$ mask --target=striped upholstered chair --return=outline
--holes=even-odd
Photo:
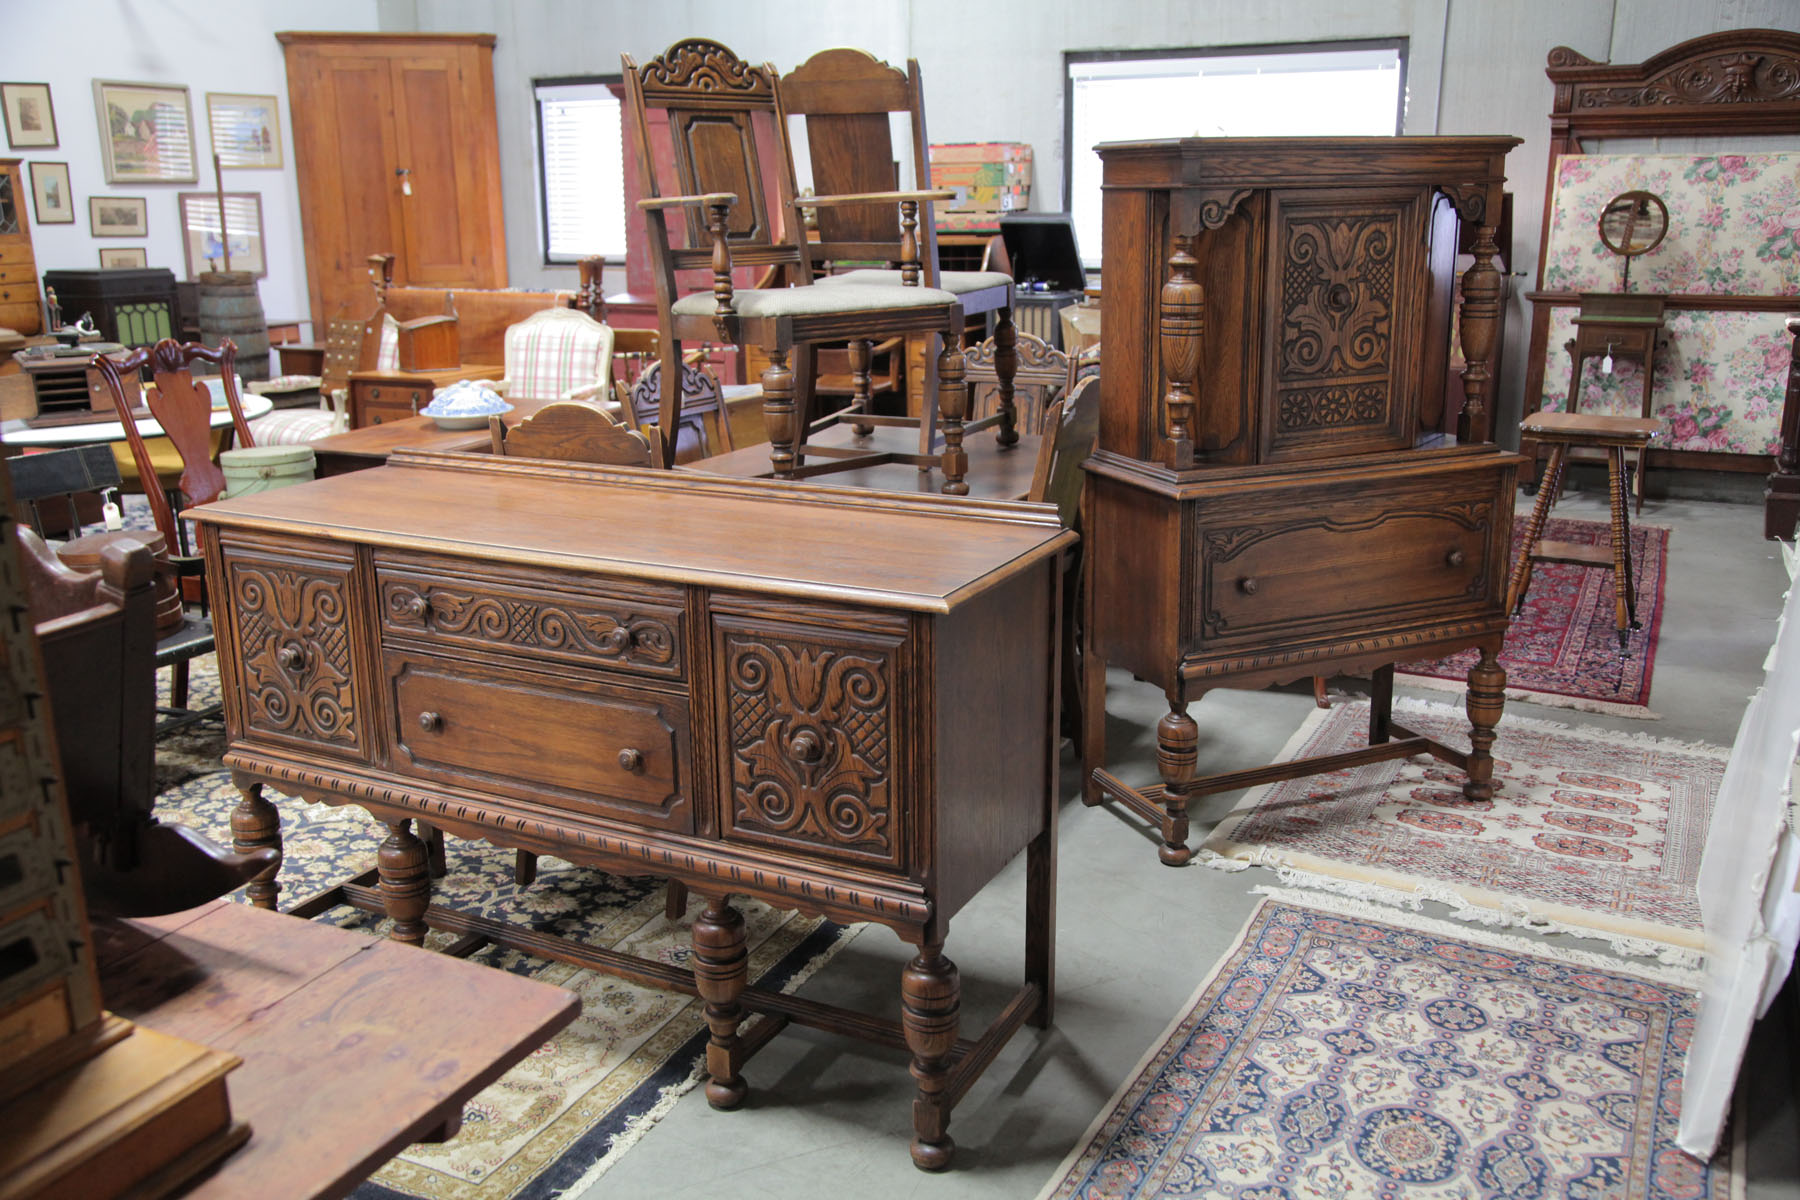
[[[614,336],[610,327],[575,309],[558,307],[540,311],[506,329],[504,344],[505,377],[495,386],[515,405],[522,402],[583,401],[603,405],[609,398]]]

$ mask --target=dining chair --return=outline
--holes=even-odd
[[[967,453],[962,448],[965,400],[960,349],[964,310],[956,295],[920,284],[815,286],[796,204],[823,208],[845,203],[899,206],[899,223],[915,222],[922,193],[887,191],[879,196],[797,198],[779,121],[773,68],[748,65],[720,43],[693,38],[642,65],[624,55],[625,87],[645,194],[636,204],[647,226],[658,304],[662,380],[676,379],[684,347],[702,339],[758,348],[769,358],[761,379],[773,475],[787,479],[853,465],[860,447],[824,448],[808,446],[803,437],[813,410],[814,346],[850,338],[883,338],[897,333],[945,334],[947,350],[939,355],[939,396],[945,439],[942,455],[908,455],[906,461],[942,468],[946,494],[966,494]],[[742,287],[734,271],[784,267],[788,287]],[[658,424],[666,430],[675,427],[681,399],[678,387],[661,388]],[[772,168],[789,221],[768,200],[766,168]],[[685,283],[697,271],[710,275],[710,290],[694,290]],[[866,439],[876,418],[864,413],[858,436]],[[808,452],[836,459],[806,468]],[[664,194],[664,179],[674,183],[675,194]]]
[[[1098,377],[1092,375],[1081,378],[1068,393],[1052,402],[1047,409],[1029,500],[1054,505],[1064,526],[1081,533],[1082,498],[1085,476],[1081,464],[1092,454],[1097,441],[1100,392]],[[1065,555],[1062,578],[1063,608],[1066,618],[1059,653],[1061,671],[1062,729],[1080,755],[1085,704],[1080,666],[1083,570],[1081,564],[1082,544]]]
[[[1018,426],[1026,434],[1046,433],[1049,406],[1069,388],[1071,369],[1069,355],[1033,334],[1021,331],[1016,334],[1012,400]],[[966,379],[972,391],[971,412],[976,418],[999,410],[1002,401],[997,339],[990,337],[964,351]]]
[[[939,266],[933,200],[950,198],[950,193],[932,191],[921,77],[917,61],[909,58],[905,72],[859,49],[837,48],[822,51],[774,80],[786,160],[797,167],[803,148],[816,198],[791,197],[792,225],[799,228],[802,208],[815,209],[818,238],[806,242],[807,255],[820,283],[830,286],[920,286],[945,290],[956,296],[966,317],[994,315],[992,367],[998,404],[986,423],[1000,426],[1002,442],[1008,444],[1018,435],[1010,419],[1014,366],[1013,280],[1009,274],[992,271],[942,271]],[[855,383],[851,411],[870,412],[869,338],[855,338],[849,345]],[[857,198],[889,193],[905,185],[919,198],[915,219],[895,222],[892,204]],[[928,346],[920,452],[931,450],[936,391],[929,376],[935,357]],[[898,180],[893,130],[896,120],[905,126],[912,177],[907,185]],[[965,436],[987,426],[979,421],[964,425]],[[960,329],[949,345],[960,350],[963,339]],[[843,264],[881,264],[838,271]],[[804,132],[800,138],[792,134],[796,123]]]
[[[567,307],[548,307],[507,328],[503,338],[504,377],[493,386],[513,404],[581,400],[604,403],[610,390],[615,334],[607,325],[576,309]]]

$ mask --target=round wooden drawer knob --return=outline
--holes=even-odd
[[[442,715],[432,711],[422,711],[419,716],[418,720],[421,729],[426,732],[441,732],[443,725]]]
[[[632,636],[629,630],[622,626],[617,626],[601,637],[601,645],[604,650],[611,653],[618,653],[627,649],[631,644]]]
[[[640,750],[628,747],[620,751],[617,757],[617,761],[622,769],[631,773],[636,773],[642,771],[644,764],[644,756]]]
[[[823,747],[817,736],[809,731],[802,731],[791,739],[788,750],[791,757],[801,763],[815,763],[822,757]]]
[[[1256,578],[1252,577],[1244,577],[1239,579],[1237,585],[1240,591],[1246,595],[1255,595],[1259,589],[1259,584]]]
[[[431,613],[430,599],[424,595],[418,595],[411,598],[406,602],[405,609],[407,615],[417,620],[424,621]]]
[[[276,654],[276,659],[278,664],[285,669],[291,671],[298,671],[302,669],[305,663],[305,655],[300,647],[291,644],[281,647]]]
[[[1463,566],[1465,562],[1465,556],[1463,551],[1459,548],[1453,549],[1447,554],[1446,559],[1447,565],[1453,568],[1458,568]]]

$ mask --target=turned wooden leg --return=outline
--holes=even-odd
[[[1198,727],[1182,706],[1177,708],[1172,702],[1171,710],[1162,717],[1157,726],[1158,766],[1164,787],[1163,842],[1158,851],[1160,860],[1166,865],[1181,866],[1188,862],[1192,853],[1186,845],[1188,833],[1187,786],[1194,776],[1197,759]]]
[[[1495,728],[1502,715],[1505,699],[1505,673],[1497,661],[1497,646],[1482,646],[1478,663],[1469,671],[1466,700],[1466,708],[1471,727],[1470,733],[1471,747],[1466,768],[1468,778],[1463,790],[1466,799],[1473,801],[1490,801],[1493,795],[1491,748],[1495,740]]]
[[[1629,520],[1624,480],[1625,452],[1623,447],[1610,447],[1608,465],[1611,534],[1613,555],[1616,633],[1621,656],[1628,654],[1630,631],[1637,627],[1631,563]]]
[[[1541,535],[1550,510],[1561,488],[1565,467],[1566,445],[1558,443],[1553,445],[1545,478],[1540,487],[1518,554],[1510,572],[1505,609],[1506,613],[1516,615],[1520,610],[1530,583],[1533,568],[1532,557]]]
[[[852,339],[849,343],[849,359],[851,370],[853,390],[852,411],[865,415],[872,412],[872,387],[870,372],[872,343],[866,339]],[[868,437],[874,432],[874,426],[866,423],[852,421],[852,429],[858,437]]]
[[[1371,674],[1369,741],[1370,746],[1384,744],[1390,740],[1394,671],[1394,664],[1386,664],[1374,669]]]
[[[705,1003],[705,1017],[710,1033],[706,1057],[708,1080],[705,1088],[707,1100],[716,1109],[729,1110],[742,1103],[749,1089],[740,1074],[743,1056],[737,1030],[744,1016],[739,1000],[747,982],[747,942],[744,919],[730,904],[728,894],[707,898],[707,906],[694,923],[692,935],[693,965],[697,992]]]
[[[1018,360],[1016,348],[1016,330],[1009,307],[998,310],[994,334],[995,348],[995,369],[998,382],[997,397],[999,411],[1002,419],[998,429],[997,442],[1002,447],[1014,446],[1019,440],[1015,402],[1015,379]]]
[[[965,479],[969,459],[962,447],[969,400],[965,383],[964,359],[960,343],[960,308],[956,323],[944,336],[943,349],[938,358],[938,406],[943,425],[945,445],[940,459],[945,478],[941,489],[944,494],[965,495],[970,491]]]
[[[785,348],[769,351],[769,364],[762,374],[761,381],[764,393],[763,412],[771,448],[771,464],[776,478],[790,478],[796,464],[796,446],[798,435],[793,390],[793,375],[788,365],[789,353]]]
[[[915,1135],[910,1152],[916,1166],[924,1170],[941,1170],[949,1164],[955,1145],[947,1132],[950,1110],[945,1093],[948,1082],[948,1064],[957,1039],[960,998],[960,979],[954,963],[942,954],[942,944],[924,944],[902,973],[902,1023],[907,1044],[912,1056],[910,1072],[919,1085],[913,1107]]]
[[[423,918],[429,903],[431,886],[427,851],[424,843],[413,833],[411,818],[387,823],[389,835],[379,848],[377,865],[380,889],[386,914],[393,922],[390,938],[406,944],[422,946],[427,929]]]
[[[282,848],[279,813],[263,796],[263,785],[258,781],[233,773],[232,780],[242,798],[230,816],[234,850],[240,853],[251,853],[264,848],[272,848],[279,854]],[[252,880],[246,887],[246,892],[254,906],[273,911],[276,907],[276,898],[281,886],[277,879],[280,864],[279,860]]]

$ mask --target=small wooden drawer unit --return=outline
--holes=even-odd
[[[417,415],[432,399],[434,388],[430,382],[412,383],[373,383],[352,380],[350,391],[350,424],[354,429]]]
[[[735,1023],[751,1005],[732,895],[891,928],[920,949],[902,980],[903,1016],[877,1038],[910,1046],[919,1089],[915,1158],[940,1161],[948,1110],[1016,1028],[1051,1017],[1061,552],[1074,540],[1045,506],[850,492],[801,484],[401,450],[383,467],[219,502],[197,511],[214,603],[231,769],[245,799],[232,823],[238,846],[279,845],[279,826],[262,785],[312,801],[360,804],[391,830],[381,854],[381,898],[400,940],[421,941],[430,915],[426,851],[412,823],[627,874],[667,876],[708,902],[695,927],[695,988],[709,1001],[711,1097],[742,1095]],[[1028,855],[1026,984],[978,1043],[956,1043],[958,982],[943,949],[950,918],[1021,850]],[[883,1022],[838,1017],[811,1022],[865,1034]]]

